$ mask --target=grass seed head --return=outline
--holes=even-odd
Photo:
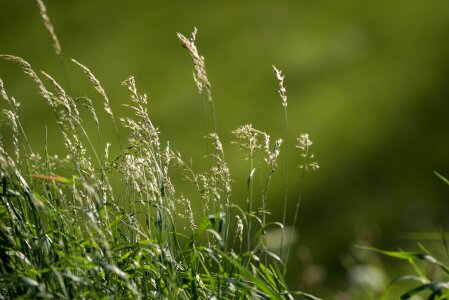
[[[303,161],[298,167],[305,170],[306,171],[310,169],[313,171],[319,169],[319,164],[315,161],[314,160],[315,157],[313,153],[309,153],[309,149],[313,144],[307,133],[301,133],[299,137],[297,139],[296,148],[299,152],[300,156]]]
[[[278,81],[279,86],[278,90],[277,90],[282,102],[282,106],[284,110],[285,109],[287,108],[287,99],[286,90],[284,86],[284,76],[280,70],[278,69],[273,65],[273,67],[276,77]]]
[[[56,34],[52,23],[47,13],[46,7],[43,1],[41,0],[36,0],[41,17],[43,21],[45,27],[49,33],[53,41],[53,47],[56,54],[56,55],[60,56],[62,51],[60,45],[59,40]]]
[[[90,69],[76,60],[72,58],[72,62],[79,66],[82,70],[85,75],[92,84],[97,92],[101,95],[104,100],[104,108],[107,113],[112,117],[113,117],[113,113],[111,109],[109,99],[104,89],[100,83],[100,82],[93,74]]]
[[[185,37],[182,33],[177,33],[178,38],[181,42],[183,47],[188,51],[192,58],[194,65],[194,70],[193,77],[198,89],[198,91],[201,95],[203,89],[206,89],[208,96],[208,100],[212,101],[211,89],[211,85],[209,81],[206,73],[205,62],[204,57],[200,55],[197,49],[195,42],[196,40],[197,28],[195,27],[192,33],[190,38]]]
[[[36,85],[37,86],[40,93],[47,101],[51,107],[54,107],[55,105],[52,100],[50,94],[46,88],[41,80],[31,67],[31,65],[26,61],[18,56],[10,55],[2,54],[4,55],[0,55],[0,59],[1,58],[19,65],[24,73],[32,79],[32,80]]]
[[[4,86],[3,80],[0,77],[0,94],[4,100],[8,101],[9,98],[8,97],[5,89]]]

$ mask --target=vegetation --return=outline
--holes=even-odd
[[[368,247],[361,247],[362,249],[367,250],[387,256],[406,261],[411,267],[412,273],[399,276],[393,280],[389,284],[382,293],[382,299],[389,299],[393,297],[391,291],[395,288],[399,289],[398,295],[402,299],[410,299],[414,297],[417,299],[424,299],[423,296],[430,300],[435,299],[443,300],[449,298],[449,284],[447,280],[449,273],[449,266],[445,263],[445,259],[441,258],[436,255],[436,246],[430,250],[421,243],[418,243],[419,250],[415,251],[386,251]],[[439,241],[444,248],[443,254],[448,260],[449,256],[449,247],[447,241],[446,233],[442,231],[441,235],[433,233],[426,233],[422,234],[418,237],[412,237],[415,239],[429,238],[429,236],[434,236],[430,239]],[[445,184],[449,185],[449,180],[437,172],[433,173],[442,180]]]
[[[4,107],[0,143],[0,294],[3,299],[73,299],[135,298],[152,299],[247,299],[260,298],[269,299],[318,298],[304,292],[289,290],[285,278],[294,239],[304,178],[307,172],[319,168],[310,149],[312,142],[307,134],[300,134],[296,141],[299,168],[302,179],[291,220],[287,220],[289,201],[289,129],[287,95],[282,72],[273,65],[280,101],[279,109],[284,113],[285,135],[273,141],[268,134],[248,124],[233,129],[234,143],[241,151],[241,158],[249,165],[246,182],[234,182],[218,132],[212,88],[206,72],[205,63],[196,46],[196,27],[190,38],[178,33],[179,40],[193,60],[193,75],[202,109],[207,170],[199,170],[160,136],[159,130],[148,112],[148,97],[138,89],[133,75],[121,83],[129,93],[130,103],[122,105],[128,110],[118,115],[112,110],[108,94],[90,69],[76,60],[71,60],[82,72],[102,99],[105,112],[111,120],[102,120],[92,100],[69,88],[70,78],[65,78],[63,85],[45,72],[37,73],[25,59],[12,55],[0,55],[2,59],[18,65],[37,87],[39,93],[53,111],[65,149],[64,155],[52,153],[48,142],[56,138],[46,134],[46,140],[36,148],[30,143],[20,117],[20,102],[10,95],[0,78],[0,101]],[[336,294],[336,299],[392,299],[398,294],[401,299],[447,299],[449,295],[449,266],[433,251],[419,243],[419,251],[384,251],[372,248],[370,242],[345,263],[351,283],[347,291]],[[382,265],[377,259],[377,253],[408,261],[414,273],[399,276],[385,289]],[[273,198],[269,194],[272,178],[281,169],[285,181],[282,205],[282,222],[271,222],[268,216]],[[44,25],[52,38],[54,51],[65,73],[62,49],[42,0],[36,0]],[[106,142],[103,133],[105,121],[112,124],[117,138],[112,142]],[[246,186],[245,195],[235,195],[235,186]],[[279,242],[270,241],[270,232],[278,231]],[[279,167],[279,158],[283,150],[286,158],[285,166]],[[130,133],[125,141],[119,133],[122,126]],[[445,254],[449,257],[445,233],[442,238]],[[180,179],[188,182],[194,192],[179,184]],[[199,201],[203,210],[193,210]],[[96,125],[94,131],[90,130],[89,122]],[[360,253],[370,253],[362,259]],[[437,174],[447,184],[447,179]]]
[[[89,299],[117,298],[172,299],[250,298],[291,299],[295,296],[314,297],[301,292],[288,290],[284,278],[293,237],[293,230],[287,234],[282,223],[267,223],[269,182],[278,167],[277,160],[281,151],[282,139],[272,142],[269,135],[246,124],[233,131],[235,142],[251,165],[247,183],[246,207],[240,207],[233,202],[231,174],[225,159],[225,153],[217,133],[213,98],[203,59],[195,46],[196,28],[190,39],[178,33],[179,40],[193,58],[195,80],[203,107],[204,120],[208,103],[212,117],[212,132],[207,132],[208,124],[204,121],[208,169],[200,173],[165,141],[161,141],[158,129],[147,112],[148,98],[138,90],[134,77],[130,77],[121,83],[129,92],[131,102],[123,105],[131,112],[130,116],[117,117],[111,108],[107,93],[89,68],[72,59],[104,100],[104,109],[115,127],[120,153],[111,157],[109,151],[111,144],[102,142],[100,122],[91,100],[86,97],[75,97],[46,72],[36,73],[28,62],[15,55],[0,55],[2,59],[17,64],[38,88],[39,93],[54,112],[67,153],[62,157],[51,153],[45,140],[43,153],[34,150],[21,123],[19,112],[20,103],[10,95],[0,79],[0,95],[7,106],[2,112],[10,131],[0,142],[0,271],[0,294],[2,298]],[[300,134],[296,145],[303,174],[318,167],[310,151],[311,142],[307,134]],[[196,191],[195,201],[201,198],[203,210],[199,213],[193,211],[189,197],[176,190],[173,177],[182,177],[193,185]],[[54,42],[55,53],[62,60],[61,47],[42,1],[37,0],[44,23]],[[278,255],[267,242],[266,233],[270,227],[280,227],[282,234]],[[287,98],[281,71],[274,68],[285,117],[287,130]],[[117,130],[120,125],[129,131],[127,142],[123,144]],[[88,132],[85,125],[87,118],[92,118],[97,127],[94,134]],[[255,177],[259,178],[260,194],[254,191]],[[300,196],[293,221],[297,221]]]

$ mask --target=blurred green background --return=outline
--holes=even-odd
[[[293,288],[303,288],[320,296],[334,295],[348,288],[348,271],[355,262],[353,244],[369,244],[386,249],[396,249],[409,241],[404,237],[407,232],[437,231],[448,227],[449,189],[431,172],[435,170],[449,176],[449,1],[441,0],[424,2],[407,0],[389,1],[226,1],[66,1],[46,0],[47,8],[62,46],[67,79],[63,75],[60,63],[53,51],[50,37],[43,26],[34,0],[0,0],[0,53],[17,55],[27,59],[36,70],[44,70],[62,82],[74,96],[89,95],[101,109],[101,100],[77,68],[68,60],[73,57],[89,67],[104,85],[117,115],[123,111],[121,104],[128,102],[127,92],[119,83],[133,73],[141,90],[150,96],[150,112],[164,139],[200,168],[204,165],[204,133],[200,104],[192,76],[192,61],[176,39],[176,31],[188,35],[196,25],[199,29],[197,40],[199,51],[206,57],[206,66],[212,86],[217,115],[218,131],[223,140],[234,181],[234,201],[245,200],[244,187],[249,168],[236,146],[230,144],[232,129],[247,123],[276,137],[284,137],[283,116],[272,64],[283,70],[286,77],[291,145],[300,132],[309,132],[314,142],[314,151],[322,168],[307,177],[298,225],[299,235],[298,246],[289,265],[289,280]],[[9,93],[22,102],[21,110],[26,129],[35,148],[40,151],[48,128],[50,151],[62,151],[62,141],[50,109],[39,96],[31,81],[23,75],[17,67],[1,61],[0,74]],[[281,220],[284,177],[282,167],[273,182],[269,205],[272,220]],[[299,189],[296,153],[290,149],[290,203],[292,212]],[[103,112],[103,139],[116,143],[110,125]],[[385,258],[385,264],[392,266],[388,274],[395,274],[396,264]]]

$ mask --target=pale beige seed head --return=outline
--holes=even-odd
[[[107,141],[105,148],[105,161],[108,161],[109,159],[109,151],[111,144],[108,142]]]
[[[239,215],[236,215],[237,221],[237,225],[236,234],[241,244],[243,241],[243,237],[244,225],[242,220]]]
[[[287,99],[286,90],[284,86],[284,75],[282,75],[282,72],[273,65],[273,67],[276,77],[278,81],[279,87],[277,91],[280,96],[282,103],[283,108],[286,109],[287,107]]]
[[[4,87],[4,84],[1,78],[0,80],[0,94],[4,100],[8,100],[8,97],[6,91]]]
[[[301,133],[297,140],[296,148],[301,150],[305,151],[313,144],[308,134],[306,133]]]
[[[4,55],[0,55],[0,59],[1,58],[19,65],[24,73],[32,79],[32,80],[37,86],[41,95],[46,99],[50,106],[54,107],[55,105],[52,100],[50,94],[46,88],[45,87],[43,83],[31,67],[31,66],[28,62],[21,58],[13,55],[9,55],[3,54]]]
[[[212,102],[211,86],[207,76],[206,71],[204,57],[200,55],[198,51],[195,43],[197,31],[197,28],[195,27],[191,35],[190,39],[186,37],[181,33],[177,33],[178,38],[181,42],[183,47],[188,51],[192,58],[194,65],[194,70],[193,77],[198,89],[198,91],[201,95],[203,88],[207,90],[208,96],[208,100]]]
[[[277,139],[275,142],[273,150],[269,155],[268,160],[269,163],[272,167],[274,170],[277,166],[277,160],[279,156],[280,152],[280,148],[282,144],[282,139]]]
[[[72,58],[71,61],[80,67],[85,75],[89,80],[92,84],[97,92],[103,97],[104,101],[104,108],[107,113],[112,117],[113,117],[113,113],[110,106],[109,99],[99,80],[94,76],[90,69],[76,60]]]
[[[61,51],[62,52],[58,37],[57,37],[52,23],[47,13],[46,7],[43,1],[41,0],[36,0],[36,2],[38,6],[39,11],[45,27],[49,33],[53,41],[53,47],[55,52],[57,56],[61,55]]]
[[[306,171],[310,170],[314,171],[318,169],[319,169],[319,164],[313,159],[315,158],[313,153],[311,154],[309,150],[309,149],[313,144],[308,134],[306,133],[301,133],[299,137],[297,139],[296,147],[299,152],[301,157],[303,161],[298,167],[305,170]]]
[[[10,110],[8,110],[4,109],[2,112],[8,121],[13,134],[12,133],[13,139],[13,144],[16,157],[16,161],[20,161],[19,135],[18,126],[18,117],[16,113]]]

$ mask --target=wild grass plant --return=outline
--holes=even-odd
[[[212,88],[207,76],[204,60],[196,48],[196,29],[189,38],[178,33],[178,38],[193,60],[194,70],[193,75],[203,108],[204,126],[208,167],[205,171],[198,171],[166,141],[161,140],[159,131],[148,112],[148,97],[138,89],[135,78],[131,76],[121,83],[129,93],[130,103],[123,105],[131,112],[130,116],[119,116],[111,109],[109,97],[100,82],[89,68],[76,60],[72,60],[103,100],[104,109],[113,124],[117,139],[109,143],[102,141],[100,121],[92,101],[86,97],[75,97],[48,73],[35,71],[25,59],[11,55],[0,55],[2,59],[18,65],[36,86],[38,91],[55,115],[66,152],[62,157],[51,153],[48,147],[48,138],[37,148],[45,148],[42,154],[29,143],[19,115],[20,102],[10,95],[0,79],[0,92],[4,106],[2,127],[9,127],[9,133],[0,140],[0,294],[3,299],[73,299],[133,298],[138,299],[292,299],[297,296],[315,299],[312,295],[288,289],[284,280],[293,234],[282,235],[279,254],[268,249],[266,234],[268,228],[276,227],[285,230],[288,185],[285,189],[283,222],[268,223],[266,216],[270,206],[269,192],[270,182],[277,169],[283,141],[279,138],[273,142],[268,134],[249,125],[244,125],[234,130],[235,142],[242,151],[243,159],[250,160],[247,183],[233,183],[231,174],[217,130]],[[319,167],[309,149],[312,144],[307,134],[300,134],[296,145],[303,174]],[[174,187],[173,174],[182,176],[195,187],[203,211],[193,211],[191,199]],[[43,20],[53,40],[55,52],[64,68],[61,47],[42,1],[36,0]],[[279,87],[281,106],[285,113],[286,137],[288,136],[287,99],[282,72],[274,68]],[[233,200],[232,187],[236,184],[247,185],[246,205],[241,207]],[[96,125],[96,133],[88,132],[84,123],[90,117]],[[120,125],[129,131],[126,143],[119,134]],[[116,154],[110,154],[110,144],[116,144],[121,151]],[[253,192],[255,177],[259,178],[260,193]],[[300,198],[298,197],[292,227],[297,221]],[[208,124],[206,114],[211,116],[212,124]],[[189,225],[182,227],[180,218]],[[289,176],[286,162],[285,177]]]
[[[392,299],[392,295],[396,295],[401,299],[418,299],[441,300],[449,298],[449,266],[447,262],[449,258],[449,247],[446,234],[443,230],[441,233],[431,233],[427,232],[421,233],[411,233],[407,234],[408,238],[415,240],[425,240],[438,241],[439,247],[432,246],[431,248],[426,247],[423,243],[418,242],[418,249],[413,251],[402,250],[392,251],[387,251],[369,247],[360,247],[361,249],[408,262],[410,271],[393,279],[385,289],[381,295],[381,299]],[[449,185],[449,180],[437,172],[433,173],[442,180],[445,184]],[[438,248],[442,248],[444,253],[438,253]]]

